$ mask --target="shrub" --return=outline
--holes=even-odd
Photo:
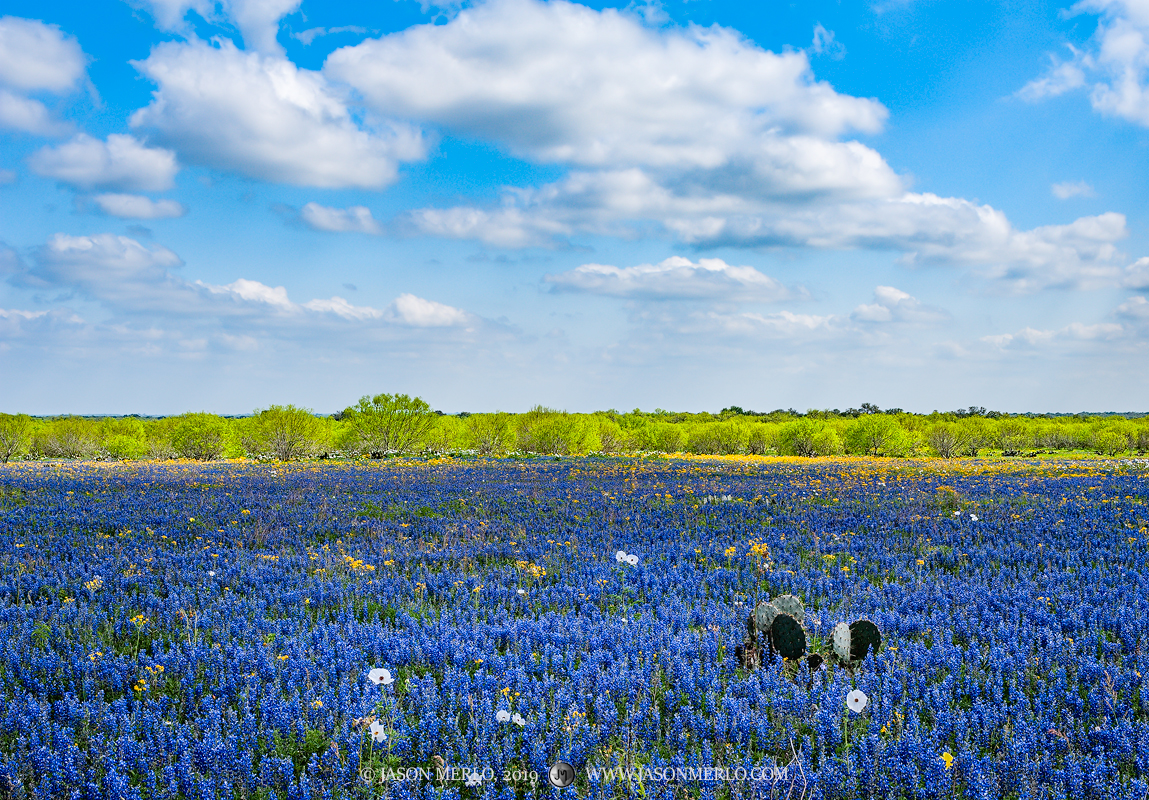
[[[429,433],[436,416],[428,404],[420,398],[401,394],[380,394],[373,397],[363,396],[356,405],[345,410],[342,415],[350,424],[351,434],[348,438],[349,449],[376,458],[395,452],[399,453],[418,451]]]
[[[137,459],[143,457],[148,451],[147,441],[128,434],[114,434],[104,441],[103,448],[110,456],[121,459]]]
[[[516,433],[517,448],[524,452],[551,455],[574,455],[601,450],[601,442],[594,427],[585,419],[578,416],[537,406],[521,417]]]
[[[76,459],[94,457],[98,446],[97,427],[95,422],[75,416],[52,419],[39,431],[33,435],[32,448],[37,454],[48,457]]]
[[[879,456],[903,456],[910,449],[911,441],[894,417],[884,414],[868,414],[860,417],[847,428],[845,445],[848,452],[856,454]]]
[[[185,458],[208,461],[220,458],[223,453],[230,431],[227,421],[218,416],[204,412],[181,414],[171,431],[171,446],[177,455]]]
[[[841,452],[842,448],[841,440],[836,431],[822,420],[804,418],[783,425],[779,430],[777,436],[777,447],[781,454],[809,457],[820,455],[833,455]]]
[[[271,406],[243,424],[241,437],[246,451],[255,457],[269,456],[281,461],[290,461],[315,456],[327,442],[325,423],[308,409],[286,406]]]
[[[483,455],[499,455],[504,453],[514,445],[515,435],[512,415],[504,412],[496,412],[492,414],[473,414],[466,419],[465,430],[465,440],[468,447]]]
[[[11,459],[25,453],[31,441],[32,419],[26,415],[18,415],[0,414],[0,463],[7,463]]]

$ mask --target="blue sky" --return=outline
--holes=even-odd
[[[0,19],[0,410],[36,413],[243,413],[278,402],[332,412],[371,392],[410,392],[447,411],[524,410],[536,404],[569,409],[843,408],[867,402],[919,411],[981,405],[1008,411],[1144,410],[1149,358],[1149,4],[1105,0],[1077,3],[921,2],[755,4],[699,0],[620,5],[505,0],[437,6],[404,0],[370,3],[281,0],[96,0],[86,3],[7,1]]]

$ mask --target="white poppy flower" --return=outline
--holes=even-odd
[[[517,594],[521,596],[525,596],[527,592],[523,589],[521,588],[517,590]]]
[[[636,566],[639,562],[638,555],[630,554],[626,556],[626,562],[632,566]]]
[[[847,694],[846,702],[849,709],[855,713],[860,713],[866,706],[868,702],[868,698],[865,693],[860,690],[854,690]]]
[[[956,511],[952,513],[955,516],[960,516],[961,512],[960,511]]]
[[[393,677],[389,670],[382,668],[374,668],[368,674],[368,680],[375,685],[390,685],[393,681]]]
[[[504,709],[499,709],[496,713],[495,717],[497,722],[501,723],[505,723],[511,720],[511,716],[510,712]]]
[[[615,560],[621,563],[627,561],[627,554],[622,550],[618,550],[615,555]]]
[[[520,727],[525,727],[526,721],[519,713],[515,713],[512,718],[512,722]]]
[[[372,738],[375,742],[384,742],[387,738],[387,734],[384,725],[376,719],[369,725],[369,731]]]
[[[210,577],[214,577],[216,573],[213,571],[208,571],[209,578]]]
[[[969,517],[971,521],[978,521],[978,517],[975,515],[971,514],[970,517]]]

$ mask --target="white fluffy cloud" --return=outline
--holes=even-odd
[[[877,286],[874,292],[874,303],[858,305],[851,315],[854,320],[867,323],[903,322],[925,324],[943,321],[950,317],[947,313],[939,309],[926,306],[909,294],[894,287],[886,286]]]
[[[574,291],[617,296],[659,299],[675,298],[773,301],[789,298],[792,293],[776,280],[749,266],[732,266],[719,259],[702,258],[695,262],[675,255],[657,264],[646,264],[623,268],[599,264],[584,264],[572,270],[555,275],[547,275],[544,280],[559,290]]]
[[[1140,321],[1149,321],[1149,301],[1143,296],[1134,296],[1117,308],[1116,313],[1118,316]]]
[[[73,90],[84,74],[87,60],[76,40],[66,35],[56,26],[33,20],[6,16],[0,18],[0,127],[41,135],[58,135],[68,131],[68,126],[54,119],[47,106],[39,100],[25,95],[32,92],[64,93]]]
[[[1073,14],[1092,13],[1100,16],[1090,49],[1081,50],[1071,47],[1069,60],[1055,59],[1046,74],[1026,84],[1018,93],[1022,98],[1034,101],[1088,86],[1092,107],[1100,113],[1119,117],[1144,126],[1149,126],[1149,6],[1142,0],[1083,0],[1070,8]]]
[[[466,325],[473,320],[470,315],[460,309],[418,297],[404,292],[389,305],[385,312],[388,319],[396,323],[413,327],[453,327]]]
[[[0,18],[0,83],[20,91],[44,91],[62,93],[73,89],[85,72],[87,60],[75,38],[65,34],[56,26],[33,20],[7,16]]]
[[[237,172],[259,179],[305,186],[378,188],[393,182],[399,161],[423,158],[425,147],[420,132],[406,125],[388,125],[372,131],[359,128],[343,101],[320,73],[300,69],[284,58],[240,51],[229,40],[211,44],[195,41],[187,43],[165,43],[156,47],[147,60],[133,64],[158,85],[151,104],[132,115],[131,125],[154,132],[157,142],[174,149],[185,161]]]
[[[310,227],[316,230],[335,232],[356,232],[379,235],[383,230],[366,206],[353,206],[345,209],[326,207],[310,201],[301,209],[300,218]]]
[[[561,0],[493,0],[462,12],[445,25],[422,25],[335,51],[326,62],[323,73],[355,88],[378,114],[438,126],[458,135],[492,141],[527,159],[606,171],[646,170],[681,196],[739,195],[799,199],[824,196],[881,196],[901,190],[901,181],[875,151],[857,142],[839,142],[838,137],[854,131],[880,131],[888,112],[878,101],[840,94],[812,77],[805,51],[772,53],[725,28],[652,29],[633,15],[613,9],[599,11]]]
[[[166,31],[186,32],[188,28],[185,17],[189,11],[194,11],[205,19],[214,22],[230,21],[240,32],[244,41],[245,49],[273,55],[283,54],[277,38],[281,18],[298,10],[302,0],[134,0],[134,4],[144,7],[151,13],[158,27]]]
[[[17,272],[9,281],[22,288],[50,288],[70,290],[87,299],[100,303],[115,314],[128,318],[180,319],[194,326],[226,324],[232,334],[243,334],[244,327],[273,325],[283,329],[306,329],[315,325],[342,321],[361,324],[375,320],[382,324],[410,328],[452,328],[473,327],[482,320],[463,310],[404,292],[384,309],[353,305],[339,296],[299,303],[290,300],[286,288],[242,278],[225,285],[186,281],[171,271],[183,265],[176,253],[159,246],[147,247],[128,237],[105,234],[78,236],[55,234],[36,254],[33,268]]]
[[[69,126],[54,119],[48,108],[39,100],[22,96],[0,87],[0,127],[45,136],[57,135],[67,131]]]
[[[180,203],[169,199],[153,200],[145,196],[113,193],[97,195],[93,199],[102,212],[110,216],[129,219],[151,219],[174,218],[183,216],[188,209]]]
[[[35,173],[84,189],[104,189],[134,191],[162,191],[172,187],[178,167],[174,153],[165,149],[147,147],[133,136],[121,134],[110,134],[105,142],[84,134],[80,134],[67,143],[43,148],[30,157],[29,164]]]
[[[1002,349],[1023,349],[1047,347],[1076,343],[1119,339],[1127,333],[1123,325],[1115,323],[1099,323],[1093,324],[1073,323],[1060,329],[1050,330],[1027,327],[1013,334],[1002,334],[982,337],[981,341]]]

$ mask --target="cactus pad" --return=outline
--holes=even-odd
[[[820,654],[815,653],[811,653],[806,656],[808,666],[811,672],[818,670],[822,666],[824,659]]]
[[[764,632],[768,632],[775,618],[779,612],[778,608],[770,602],[762,601],[756,607],[754,613],[755,624],[758,630]]]
[[[776,607],[779,612],[786,614],[792,617],[800,624],[804,622],[804,605],[801,599],[791,594],[787,594],[775,598],[771,601],[772,605]]]
[[[793,616],[780,612],[774,619],[770,629],[770,641],[776,651],[786,659],[798,659],[804,655],[806,647],[806,640],[805,633],[801,625]]]
[[[869,653],[878,654],[882,640],[881,634],[877,626],[871,621],[863,619],[854,622],[849,626],[850,636],[850,643],[849,647],[851,659],[857,661],[864,659]]]
[[[850,626],[843,622],[836,624],[831,633],[831,642],[833,651],[839,660],[844,663],[849,661],[851,656],[851,630]]]

